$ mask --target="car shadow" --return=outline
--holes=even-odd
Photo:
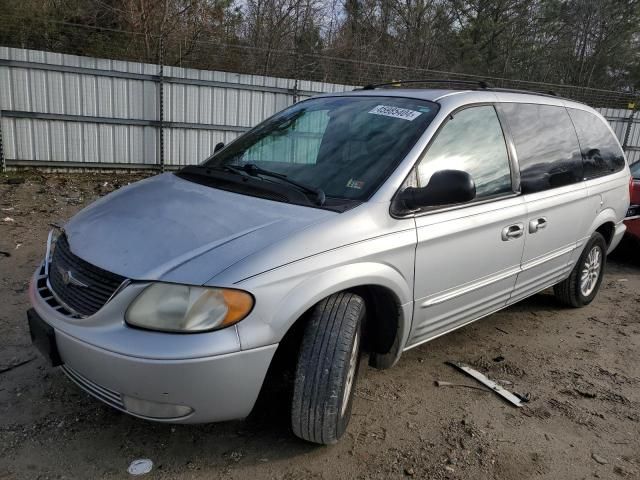
[[[516,312],[523,311],[531,311],[532,309],[541,310],[556,310],[566,308],[562,303],[557,300],[553,293],[553,289],[551,288],[545,290],[530,297],[528,297],[506,308],[504,311]]]
[[[619,245],[608,257],[608,261],[620,267],[630,267],[635,271],[640,270],[640,240],[626,236],[625,236]]]

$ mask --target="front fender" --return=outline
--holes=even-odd
[[[348,289],[366,285],[374,285],[387,288],[395,297],[400,306],[399,331],[401,338],[400,346],[405,344],[411,326],[413,303],[412,299],[413,269],[410,269],[410,275],[385,263],[363,261],[337,266],[320,271],[297,275],[287,275],[289,268],[278,269],[242,282],[239,286],[253,293],[256,298],[256,312],[237,325],[242,349],[255,348],[280,341],[295,322],[308,310],[321,300],[332,294]]]

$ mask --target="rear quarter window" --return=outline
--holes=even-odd
[[[624,155],[622,150],[613,134],[604,122],[597,116],[590,112],[577,109],[569,108],[568,112],[575,126],[581,149],[584,165],[584,174],[587,179],[595,178],[617,172],[623,169],[625,165]]]
[[[521,189],[524,194],[533,193],[576,183],[583,181],[583,165],[580,148],[574,127],[565,107],[533,104],[504,103],[500,105],[500,110],[506,119],[514,141],[521,175]]]

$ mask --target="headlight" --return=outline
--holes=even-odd
[[[182,332],[193,333],[224,328],[240,321],[250,313],[254,303],[253,297],[248,293],[240,290],[219,288],[198,287],[185,285],[162,283],[154,283],[145,289],[132,303],[125,314],[125,319],[128,324],[148,329],[171,332]]]

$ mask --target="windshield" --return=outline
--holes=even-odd
[[[633,178],[638,179],[640,179],[640,161],[639,161],[630,166],[631,173]]]
[[[254,172],[266,182],[287,183],[287,188],[295,188],[294,182],[307,187],[309,191],[324,194],[328,205],[334,204],[341,199],[352,203],[368,199],[389,175],[413,146],[437,113],[437,104],[423,100],[389,97],[351,97],[316,98],[299,103],[275,115],[239,138],[205,162],[203,166],[210,169],[228,169],[235,166],[234,171]],[[269,175],[275,173],[286,178]],[[259,174],[261,168],[267,175]]]

